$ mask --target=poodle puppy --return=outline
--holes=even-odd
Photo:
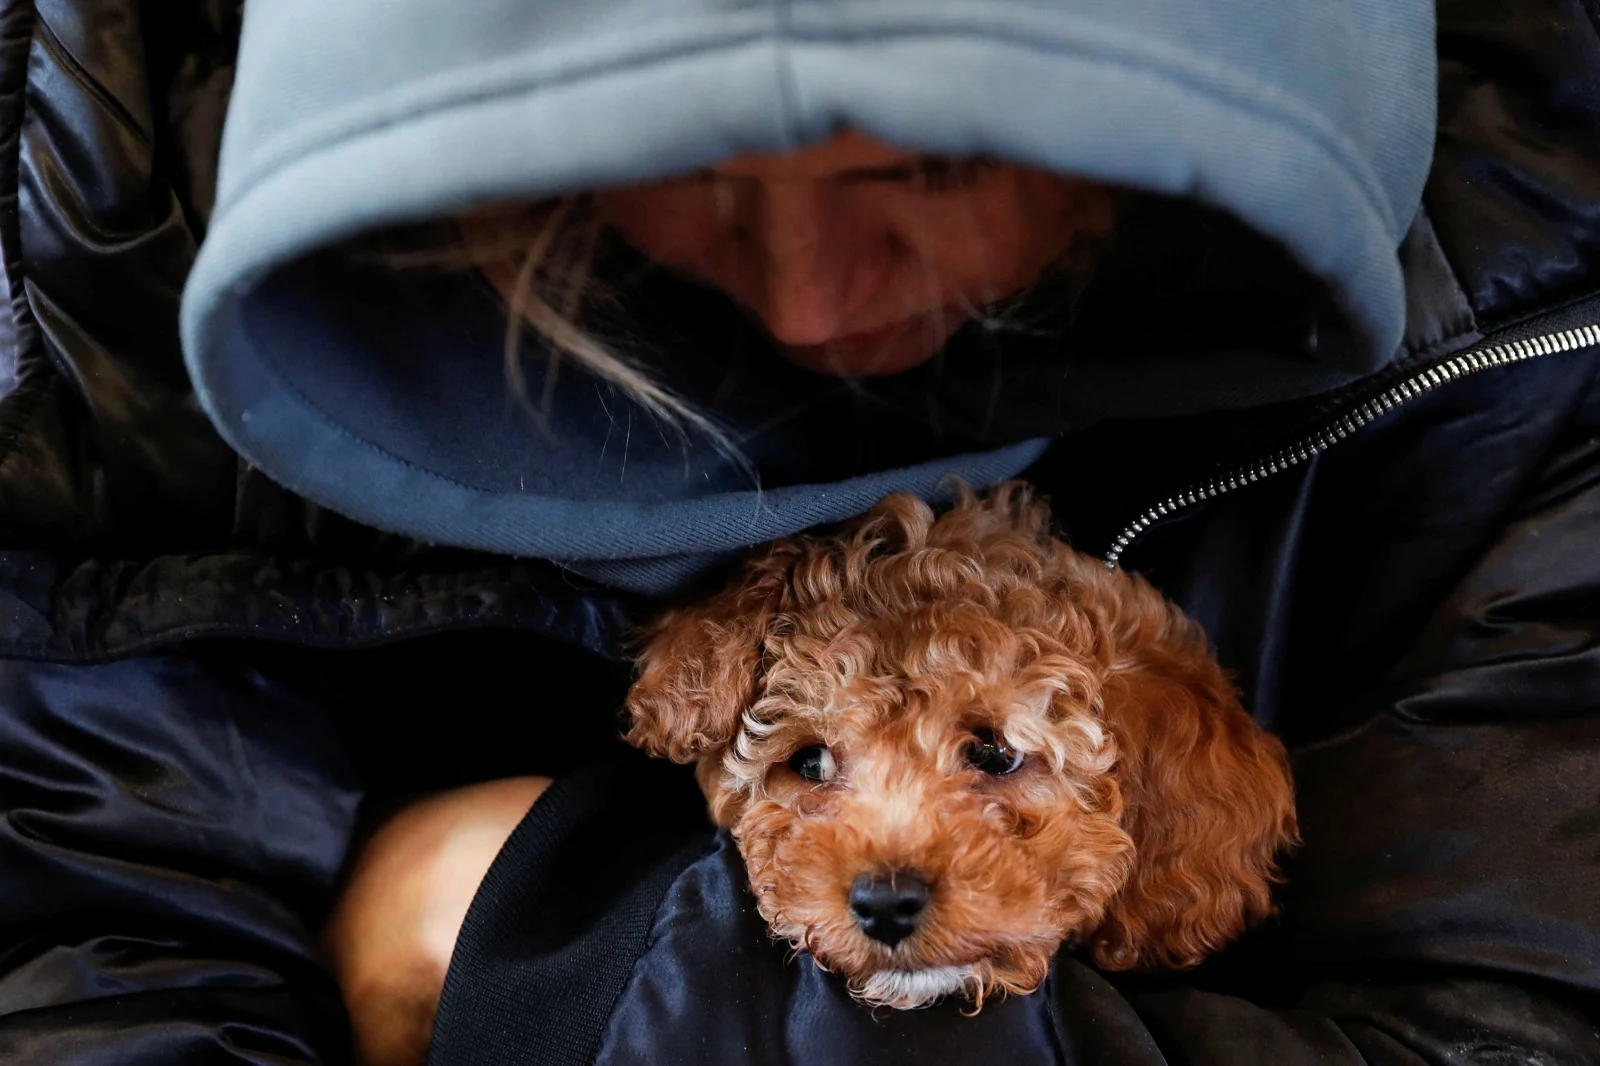
[[[629,704],[631,742],[652,753],[696,766],[713,818],[737,839],[758,905],[772,932],[846,979],[854,996],[873,1004],[912,1009],[953,993],[973,998],[1035,990],[1064,940],[1080,945],[1105,969],[1191,966],[1273,911],[1276,854],[1297,836],[1292,787],[1285,749],[1251,720],[1197,626],[1141,579],[1076,552],[1051,534],[1048,509],[1017,482],[979,499],[967,493],[942,516],[911,496],[895,495],[838,533],[785,539],[754,554],[735,583],[700,602],[667,612],[646,635]]]

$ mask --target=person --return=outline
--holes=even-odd
[[[426,1055],[435,1063],[1087,1061],[1363,1064],[1598,1061],[1600,686],[1600,481],[1600,26],[1576,2],[1144,3],[518,4],[408,0],[152,5],[70,0],[3,8],[11,207],[0,215],[10,360],[0,414],[0,1058],[9,1063],[343,1062]],[[938,499],[952,473],[980,487],[1022,475],[1047,496],[1075,546],[1145,575],[1204,625],[1254,715],[1292,747],[1302,833],[1276,922],[1192,973],[1105,974],[1065,951],[1044,988],[964,1017],[958,1004],[883,1017],[766,939],[683,771],[616,751],[629,636],[663,601],[693,592],[748,546],[855,515],[892,490]]]

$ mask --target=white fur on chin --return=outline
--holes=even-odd
[[[966,991],[977,986],[977,976],[969,967],[939,967],[922,970],[887,970],[874,973],[862,984],[852,990],[858,998],[870,1004],[898,1009],[914,1009],[930,1005],[945,996]]]

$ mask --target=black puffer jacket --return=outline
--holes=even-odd
[[[1294,748],[1305,844],[1292,869],[1283,922],[1193,976],[1110,981],[1065,957],[1027,1024],[1015,1013],[901,1015],[874,1029],[814,976],[781,977],[781,952],[723,971],[659,947],[702,926],[744,944],[738,900],[697,919],[687,895],[727,886],[706,830],[677,818],[637,873],[587,866],[633,926],[569,906],[576,885],[526,887],[566,921],[568,970],[550,969],[550,938],[517,941],[518,915],[474,914],[472,944],[510,927],[529,998],[484,1004],[467,978],[498,963],[475,946],[451,981],[437,1052],[467,1062],[485,1012],[564,1008],[541,972],[589,995],[560,1040],[526,1032],[526,1061],[823,1061],[968,1061],[1014,1044],[1020,1062],[1343,1064],[1600,1063],[1600,337],[1600,13],[1590,0],[1440,0],[1439,146],[1420,214],[1402,248],[1409,314],[1403,359],[1373,377],[1306,400],[1183,418],[1106,420],[1064,434],[1032,470],[1078,545],[1145,573],[1205,624],[1256,714]],[[543,563],[430,545],[363,527],[290,494],[235,458],[194,400],[178,344],[178,298],[209,217],[240,16],[232,0],[6,0],[0,7],[0,242],[10,302],[0,316],[6,386],[0,422],[0,1063],[31,1066],[347,1061],[346,1021],[315,944],[363,799],[518,772],[565,772],[603,748],[628,675],[616,648],[649,603]],[[605,831],[629,792],[577,777],[557,798]],[[651,1015],[626,991],[654,979],[728,1007]],[[1215,334],[1237,307],[1166,306]],[[741,1000],[729,973],[805,986]],[[1147,308],[1111,304],[1101,332],[1132,328]],[[853,1019],[849,1036],[811,1024],[818,1017]]]

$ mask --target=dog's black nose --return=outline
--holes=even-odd
[[[892,947],[912,934],[916,929],[926,909],[930,895],[930,887],[920,875],[909,871],[897,871],[892,873],[864,874],[854,879],[849,898],[850,907],[864,933],[873,939]]]

